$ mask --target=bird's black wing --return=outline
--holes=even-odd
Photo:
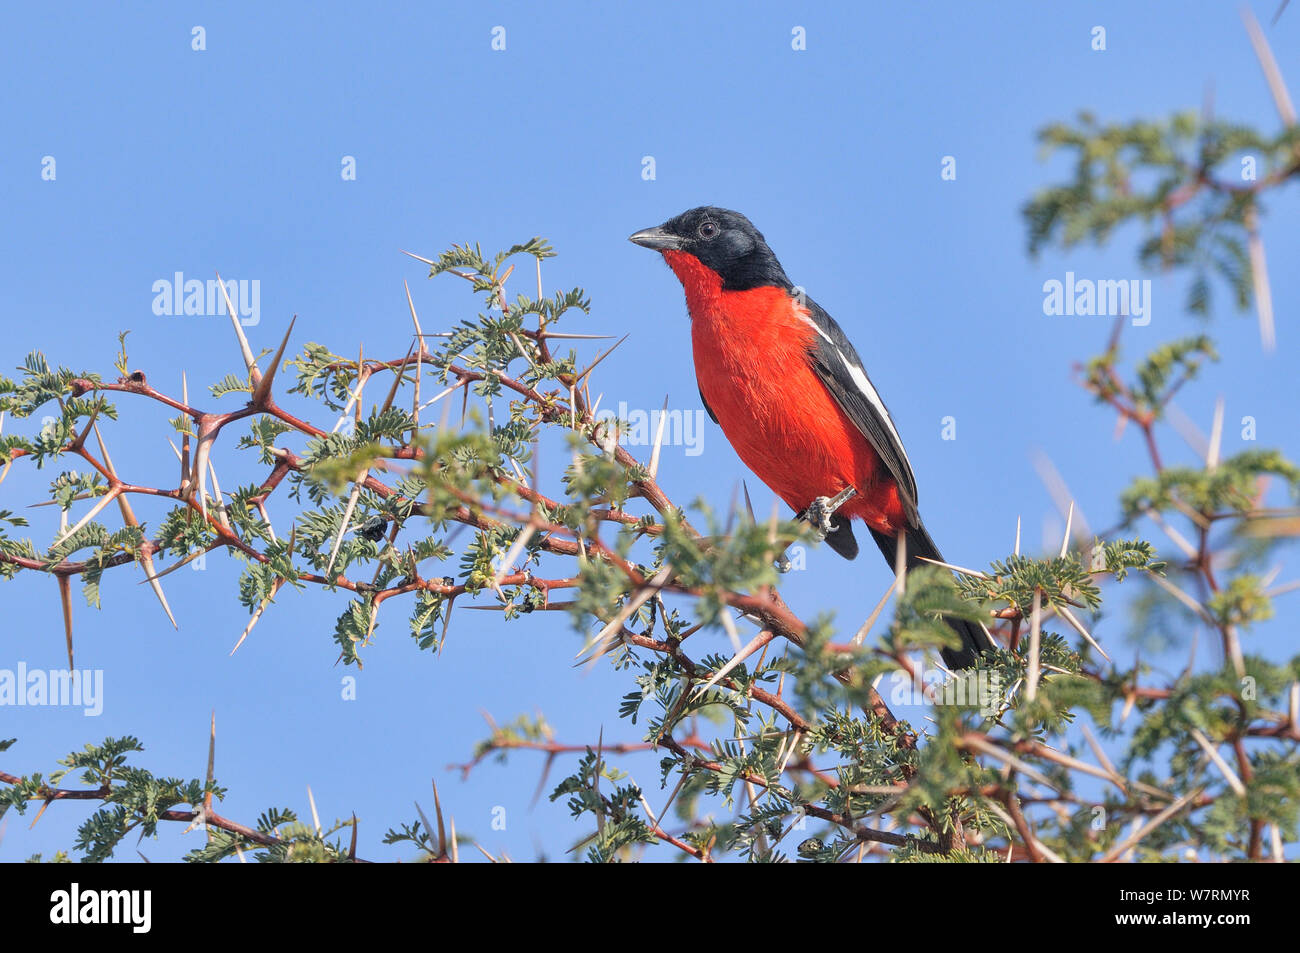
[[[807,319],[818,332],[809,354],[813,369],[844,412],[868,440],[888,473],[896,483],[906,518],[913,527],[920,524],[917,508],[917,491],[914,476],[900,438],[887,409],[867,375],[862,361],[838,324],[814,301],[806,299]]]
[[[906,550],[906,571],[932,561],[943,561],[942,556],[920,520],[917,510],[917,494],[914,477],[900,438],[886,407],[868,378],[858,354],[834,320],[814,302],[807,300],[808,318],[818,332],[810,353],[813,369],[857,428],[866,436],[886,469],[895,481],[909,526],[902,535]],[[941,648],[941,654],[948,668],[956,670],[972,666],[982,653],[994,651],[998,648],[983,625],[950,615],[945,620],[961,639],[961,646]],[[896,562],[898,538],[870,528],[871,534],[889,564]]]

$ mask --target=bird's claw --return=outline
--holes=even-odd
[[[831,517],[850,499],[858,492],[850,485],[832,497],[818,496],[795,518],[808,522],[817,532],[819,539],[824,540],[826,536],[838,530],[838,524],[832,521]],[[790,572],[791,563],[788,557],[783,553],[775,559],[775,568],[780,573]]]
[[[832,522],[831,517],[850,499],[856,494],[856,490],[850,486],[842,490],[833,497],[819,496],[812,501],[800,516],[817,530],[819,538],[823,539],[838,528],[838,524]]]
[[[836,508],[832,506],[831,498],[824,496],[819,496],[812,501],[805,510],[805,518],[817,531],[819,538],[823,539],[837,529],[837,524],[830,519]]]

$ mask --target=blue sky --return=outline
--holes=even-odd
[[[1130,232],[1109,247],[1027,259],[1020,204],[1063,171],[1038,159],[1034,130],[1085,107],[1116,121],[1198,107],[1211,86],[1217,114],[1274,131],[1279,121],[1233,4],[1032,4],[626,4],[403,4],[40,6],[8,11],[0,36],[1,210],[11,239],[0,263],[7,367],[39,348],[55,363],[111,374],[117,331],[130,329],[130,362],[158,386],[176,390],[184,367],[194,396],[239,365],[226,318],[155,316],[152,283],[172,276],[258,279],[262,292],[253,348],[274,347],[295,313],[294,349],[316,340],[340,352],[401,357],[411,338],[401,281],[408,280],[427,330],[473,315],[478,305],[453,277],[431,282],[401,248],[428,256],[466,239],[492,249],[543,234],[560,252],[544,269],[547,288],[585,286],[594,312],[569,329],[631,336],[595,388],[633,408],[698,408],[682,294],[670,271],[625,236],[699,203],[743,210],[765,234],[789,274],[838,319],[855,342],[906,440],[928,525],[950,560],[970,566],[1008,553],[1020,514],[1028,546],[1059,540],[1062,522],[1031,461],[1036,449],[1051,457],[1095,530],[1113,523],[1117,491],[1146,464],[1135,434],[1112,440],[1112,422],[1071,381],[1070,365],[1101,350],[1107,319],[1043,316],[1042,283],[1072,270],[1084,277],[1153,277],[1154,320],[1127,338],[1144,350],[1196,327],[1181,311],[1181,280],[1139,273]],[[560,856],[578,834],[561,805],[529,807],[540,758],[481,765],[465,782],[447,765],[468,760],[487,712],[500,721],[540,710],[565,742],[640,738],[615,712],[626,681],[601,670],[585,676],[569,667],[580,640],[557,615],[503,627],[492,613],[460,613],[441,659],[417,652],[395,612],[367,656],[355,701],[342,701],[330,634],[344,597],[315,591],[284,595],[233,659],[227,656],[247,617],[233,597],[239,565],[219,555],[166,581],[182,629],[169,626],[135,569],[109,574],[102,611],[76,607],[77,664],[105,670],[105,711],[97,719],[63,709],[0,709],[0,736],[21,739],[0,761],[6,772],[48,771],[65,752],[109,735],[137,734],[149,749],[139,762],[161,774],[202,776],[209,711],[218,712],[217,776],[232,792],[219,811],[246,822],[271,804],[306,811],[310,784],[323,820],[358,813],[363,856],[386,860],[410,855],[378,843],[383,830],[430,804],[433,777],[459,830],[515,857]],[[1299,297],[1294,193],[1273,198],[1265,224],[1279,327],[1278,352],[1262,354],[1253,315],[1215,314],[1224,360],[1178,402],[1205,430],[1220,393],[1230,422],[1254,415],[1260,441],[1296,456],[1293,312]],[[53,580],[27,573],[0,588],[6,622],[0,665],[51,668],[64,664],[62,625]],[[849,564],[820,549],[783,589],[798,612],[835,611],[854,628],[888,583],[888,570],[869,556]],[[165,413],[126,397],[104,434],[116,461],[137,482],[175,479]],[[712,424],[697,457],[669,447],[660,472],[673,498],[726,505],[745,470]],[[11,813],[0,844],[0,860],[70,845],[82,806],[52,807],[34,829]],[[22,462],[0,489],[0,509],[40,499],[53,475]],[[1289,653],[1298,613],[1284,602],[1250,647]],[[259,479],[264,471],[230,442],[215,457],[226,488]],[[1269,30],[1284,76],[1300,77],[1296,14]],[[176,858],[199,842],[175,825],[140,848],[151,859]],[[653,758],[628,762],[651,791],[657,774]],[[49,542],[53,515],[35,510],[35,539]],[[1107,618],[1097,634],[1122,644],[1123,619]],[[773,496],[751,478],[756,510],[768,512]],[[1092,26],[1107,28],[1107,50],[1090,49]],[[956,157],[956,181],[940,180],[942,157]],[[957,440],[940,439],[943,417],[956,417]],[[793,27],[806,28],[807,50],[791,50]],[[506,808],[506,830],[491,830],[492,808]],[[356,181],[341,178],[343,156],[355,157]],[[491,49],[493,27],[505,26],[506,50]],[[40,176],[44,156],[57,162],[54,182]],[[203,26],[206,50],[190,48],[194,26]],[[1295,556],[1284,554],[1283,580],[1296,577]],[[643,157],[654,157],[655,179],[642,178]],[[1229,425],[1225,453],[1244,448]],[[1191,459],[1172,435],[1166,452]],[[1252,4],[1266,24],[1273,2]]]

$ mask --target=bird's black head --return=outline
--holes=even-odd
[[[762,235],[744,215],[727,209],[704,206],[689,210],[657,227],[643,230],[630,236],[630,241],[665,254],[671,265],[673,253],[693,255],[706,267],[721,277],[725,290],[745,290],[757,287],[774,286],[789,289],[793,286]]]

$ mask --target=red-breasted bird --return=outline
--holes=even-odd
[[[660,252],[685,289],[698,388],[706,409],[748,468],[801,516],[819,528],[831,549],[851,560],[859,551],[850,520],[863,520],[890,566],[895,565],[899,533],[904,533],[907,570],[942,557],[919,517],[915,479],[896,427],[853,346],[830,315],[793,285],[762,235],[744,215],[720,208],[699,207],[629,237],[634,243]],[[984,627],[948,616],[947,622],[962,639],[962,649],[942,649],[942,657],[949,668],[969,668],[980,653],[995,647]],[[831,499],[851,488],[855,492],[834,511]]]

